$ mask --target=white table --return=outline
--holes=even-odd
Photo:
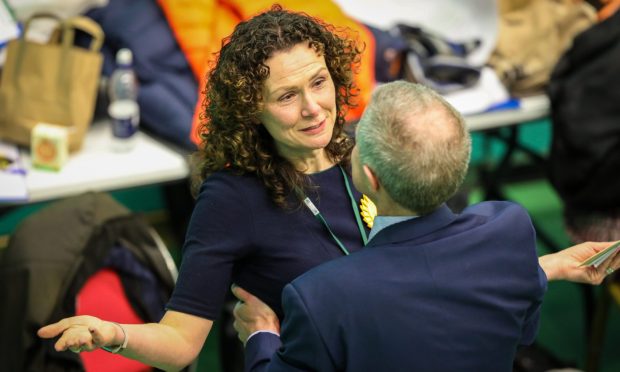
[[[135,146],[131,151],[119,153],[111,150],[112,136],[109,121],[102,120],[92,124],[80,151],[70,154],[68,161],[59,172],[43,170],[32,168],[28,151],[23,152],[25,163],[28,170],[26,180],[29,196],[27,203],[49,200],[78,194],[89,191],[108,191],[168,182],[184,179],[189,176],[189,168],[187,160],[187,154],[142,132],[138,132]]]
[[[25,200],[0,202],[0,217],[14,209],[32,203],[48,201],[71,196],[90,191],[110,191],[157,184],[175,187],[174,181],[181,181],[189,177],[188,152],[179,148],[154,138],[143,132],[137,132],[135,147],[129,152],[118,153],[111,150],[112,138],[109,120],[102,120],[92,124],[80,150],[70,155],[68,161],[59,172],[36,169],[32,167],[29,152],[25,150],[20,151],[27,171],[25,179],[29,199]],[[6,247],[9,236],[0,236],[0,249]],[[186,206],[167,205],[174,210],[170,213],[185,213],[185,211],[178,212],[175,210]],[[182,221],[186,216],[180,216],[173,219]]]
[[[465,116],[468,129],[473,132],[494,129],[516,125],[548,117],[550,112],[550,103],[547,95],[538,95],[534,96],[521,98],[519,101],[519,107],[508,109],[481,113],[479,114]]]

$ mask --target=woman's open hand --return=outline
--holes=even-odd
[[[78,316],[63,319],[58,322],[40,328],[37,333],[40,338],[53,338],[60,335],[59,339],[55,344],[55,349],[58,351],[70,350],[76,353],[84,351],[92,351],[103,346],[107,346],[115,344],[116,335],[118,326],[114,323],[104,321],[98,318],[91,316]]]

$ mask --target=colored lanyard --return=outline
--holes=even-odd
[[[350,254],[350,253],[341,241],[334,233],[321,213],[311,200],[307,196],[302,200],[315,217],[318,220],[322,223],[330,234],[332,238],[346,256]],[[360,214],[347,177],[345,172],[341,166],[339,166],[344,180],[345,185],[352,207],[356,220],[364,245],[366,245],[368,239],[367,238],[366,233],[361,220]]]

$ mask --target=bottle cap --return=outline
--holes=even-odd
[[[123,48],[119,50],[118,51],[116,55],[116,63],[119,65],[131,65],[132,63],[133,58],[131,50],[127,48]]]

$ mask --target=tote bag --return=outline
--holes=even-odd
[[[27,20],[21,37],[10,42],[7,47],[7,57],[0,82],[0,138],[9,141],[26,146],[30,145],[30,132],[38,122],[68,127],[69,149],[72,151],[80,148],[93,117],[98,86],[101,74],[102,58],[100,51],[104,37],[103,32],[98,24],[87,17],[79,16],[62,21],[46,14],[37,14]],[[43,44],[25,39],[32,21],[37,18],[53,18],[59,23],[49,43]],[[89,47],[84,48],[73,45],[77,29],[92,37]]]

